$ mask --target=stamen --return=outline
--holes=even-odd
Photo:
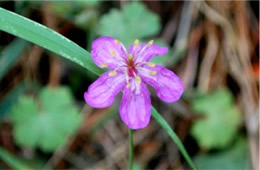
[[[115,51],[114,51],[110,49],[110,54],[113,56],[115,56]]]
[[[135,49],[139,44],[139,40],[137,38],[134,42]]]
[[[109,77],[110,75],[111,77],[116,75],[118,73],[116,71],[112,71],[109,73]]]
[[[149,62],[146,64],[150,67],[155,67],[155,64],[151,62]]]
[[[154,41],[155,40],[150,40],[147,45],[148,47],[152,45]]]
[[[102,68],[106,68],[107,66],[107,64],[101,64],[100,67]]]
[[[141,78],[138,76],[136,76],[137,85],[138,84],[142,83],[141,82]]]
[[[131,86],[130,82],[129,84],[128,82],[126,88],[130,88]]]
[[[138,53],[138,54],[135,55],[137,59],[138,58],[140,57],[137,57],[143,53],[143,51],[145,51],[147,47],[149,47],[153,44],[154,40],[151,40],[144,46],[143,47]]]
[[[120,44],[120,41],[116,39],[115,42],[116,44]]]
[[[133,59],[133,55],[131,54],[129,54],[128,57],[129,60],[132,60]]]
[[[126,55],[127,53],[127,51],[123,44],[118,40],[116,38],[114,41],[116,44],[121,45],[120,49],[121,47]]]
[[[151,70],[150,75],[156,75],[157,73],[157,71],[152,71]]]

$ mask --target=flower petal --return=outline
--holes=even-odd
[[[117,94],[122,90],[126,83],[124,74],[119,72],[115,75],[108,74],[112,72],[107,72],[103,74],[94,82],[94,83],[89,86],[88,91],[84,93],[84,96],[86,103],[93,107],[98,108],[104,108],[110,106],[114,101]]]
[[[149,45],[149,41],[147,44],[141,44],[137,46],[134,45],[134,44],[130,46],[129,50],[129,54],[132,54],[134,58],[135,62],[136,63],[143,62],[147,62],[151,59],[156,56],[161,56],[169,52],[167,47],[162,47],[158,45],[155,44]]]
[[[92,48],[91,55],[94,61],[98,66],[102,68],[107,67],[111,69],[114,69],[121,65],[124,65],[127,58],[127,53],[124,46],[119,41],[112,37],[102,36],[94,41],[92,44]]]
[[[123,94],[122,100],[120,106],[120,116],[122,120],[129,128],[134,129],[138,129],[145,128],[148,124],[150,120],[151,114],[151,102],[150,95],[149,91],[147,87],[144,83],[140,83],[140,90],[134,91],[131,90],[131,88],[127,88],[125,87]]]
[[[139,73],[143,81],[155,88],[156,93],[159,98],[164,101],[170,103],[179,100],[184,90],[184,86],[180,78],[171,71],[160,65],[150,66],[145,65],[142,69],[139,70]]]

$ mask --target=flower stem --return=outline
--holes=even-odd
[[[132,170],[133,168],[133,164],[134,152],[133,137],[133,132],[129,127],[129,170]]]

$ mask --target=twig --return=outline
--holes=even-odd
[[[248,76],[249,72],[247,64],[245,60],[241,58],[246,56],[238,56],[239,52],[235,48],[238,41],[236,38],[235,31],[232,26],[225,18],[210,7],[204,2],[200,2],[202,3],[197,3],[197,7],[211,20],[217,24],[220,25],[223,31],[224,35],[223,47],[225,55],[229,65],[231,75],[236,79],[241,88],[243,105],[244,110],[245,114],[245,122],[248,134],[252,164],[254,169],[259,169],[259,152],[258,154],[259,147],[258,145],[259,141],[258,137],[259,133],[259,121],[254,120],[259,120],[258,116],[259,106],[257,102],[254,97],[256,93],[254,89],[254,82],[252,82]],[[250,55],[248,53],[247,57]]]
[[[165,26],[165,27],[162,32],[161,38],[165,43],[169,44],[171,41],[175,33],[176,33],[178,23],[177,25],[177,23],[179,15],[175,14],[177,15],[172,15],[170,20]]]
[[[198,86],[201,91],[208,91],[209,87],[210,77],[211,69],[213,65],[215,59],[217,55],[217,52],[219,47],[219,43],[217,39],[216,33],[216,29],[212,24],[208,22],[206,26],[207,26],[206,30],[207,36],[207,43],[206,51],[201,64],[199,76],[199,81]]]
[[[182,9],[181,16],[182,17],[180,21],[179,28],[178,26],[176,42],[174,45],[174,49],[177,48],[177,49],[180,48],[182,49],[187,47],[188,36],[190,31],[192,19],[193,12],[194,6],[194,2],[190,1],[185,1]]]
[[[189,89],[192,88],[193,83],[194,83],[196,72],[197,72],[199,48],[199,42],[201,38],[202,32],[202,30],[200,26],[191,32],[191,38],[189,48],[188,57],[187,55],[187,60],[184,72],[182,78],[185,88]]]

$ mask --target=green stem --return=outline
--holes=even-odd
[[[133,132],[129,127],[129,170],[132,170],[133,169],[133,165],[134,151],[133,136]]]

